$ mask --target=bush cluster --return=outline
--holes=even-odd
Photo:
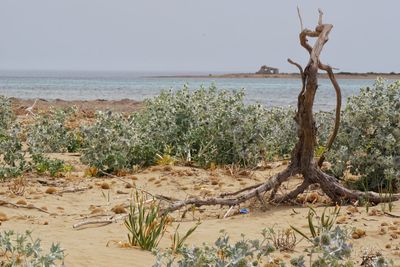
[[[326,159],[333,164],[332,173],[338,177],[343,177],[348,172],[361,177],[352,185],[359,189],[378,190],[383,188],[396,190],[400,188],[400,81],[392,83],[386,83],[383,79],[378,79],[373,87],[362,88],[359,95],[351,97],[348,102],[342,116],[341,127],[333,148]]]
[[[255,167],[261,160],[275,156],[285,156],[290,152],[296,140],[295,125],[292,119],[295,111],[283,108],[266,109],[260,105],[245,105],[243,99],[244,91],[230,93],[226,91],[218,91],[214,86],[207,89],[203,88],[192,92],[186,87],[176,92],[164,91],[158,96],[145,102],[145,109],[126,118],[119,114],[105,113],[98,113],[96,123],[83,128],[84,143],[82,153],[83,162],[103,170],[116,170],[124,168],[131,168],[134,164],[149,165],[156,163],[157,155],[169,155],[183,162],[194,162],[199,165],[205,167],[211,164],[239,164],[246,167]]]
[[[31,154],[54,152],[70,152],[79,150],[82,154],[82,162],[103,171],[112,172],[128,170],[137,165],[150,165],[160,162],[189,162],[205,167],[212,165],[237,164],[246,167],[254,167],[262,161],[287,157],[296,143],[296,125],[293,119],[295,112],[292,108],[275,108],[267,109],[260,105],[244,105],[244,91],[230,92],[219,90],[213,86],[192,91],[186,87],[177,91],[164,91],[158,96],[146,101],[143,109],[128,116],[110,112],[98,112],[94,123],[74,130],[67,124],[74,118],[75,110],[53,110],[49,114],[36,117],[34,124],[27,129],[27,140]],[[351,97],[342,113],[342,120],[337,138],[331,150],[327,155],[327,160],[332,163],[331,173],[339,178],[349,173],[361,178],[351,185],[359,189],[378,190],[395,190],[399,189],[400,162],[400,82],[388,83],[378,79],[373,87],[363,88],[358,96]],[[20,130],[14,120],[9,99],[0,97],[0,151],[2,155],[0,169],[0,176],[5,177],[18,172],[24,164],[22,146],[19,137]],[[334,119],[334,112],[317,112],[316,123],[318,134],[316,155],[322,151],[331,132]]]
[[[33,239],[29,230],[21,234],[10,231],[0,232],[0,265],[9,267],[26,266],[38,267],[49,266],[56,266],[57,262],[59,266],[63,266],[64,251],[59,244],[52,244],[48,253],[43,253],[40,239]]]
[[[22,144],[19,137],[20,133],[20,127],[15,120],[15,116],[12,111],[11,105],[11,101],[6,97],[0,96],[0,180],[20,175],[26,167],[25,154],[22,150]]]
[[[48,113],[41,116],[35,116],[35,122],[27,129],[27,140],[31,153],[50,153],[73,152],[77,151],[80,145],[80,139],[79,134],[73,129],[67,127],[67,123],[76,115],[76,108],[72,107],[67,109],[58,109],[52,110]]]

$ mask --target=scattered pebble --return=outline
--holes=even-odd
[[[106,190],[110,189],[110,185],[108,183],[104,182],[101,184],[101,188]]]
[[[53,194],[57,192],[57,189],[54,187],[51,187],[47,188],[48,189],[44,192],[48,194]]]
[[[0,213],[0,222],[7,221],[8,219],[7,215],[5,213],[1,212]]]
[[[352,238],[354,239],[358,239],[361,238],[366,235],[366,234],[365,230],[364,230],[357,228],[357,230],[356,228],[352,234]]]
[[[91,211],[91,215],[92,214],[104,213],[105,212],[104,209],[100,208],[95,208]]]
[[[16,204],[21,205],[27,205],[27,203],[25,199],[21,199],[17,201]]]
[[[117,205],[111,209],[114,213],[118,214],[127,213],[125,208],[121,205]]]

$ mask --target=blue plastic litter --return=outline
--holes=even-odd
[[[239,210],[240,214],[248,214],[249,213],[249,209],[245,208],[243,208]]]

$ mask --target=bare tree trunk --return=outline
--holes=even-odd
[[[318,86],[318,70],[323,70],[327,72],[329,77],[336,92],[337,99],[336,114],[333,131],[330,137],[327,145],[325,151],[329,150],[337,134],[340,122],[341,94],[340,87],[336,80],[331,67],[322,63],[319,58],[323,48],[329,38],[328,37],[334,25],[322,23],[323,13],[319,9],[319,17],[318,24],[314,31],[307,29],[303,29],[301,16],[299,15],[302,30],[299,36],[301,46],[307,50],[310,56],[309,62],[303,70],[300,64],[288,59],[289,62],[299,68],[302,80],[302,88],[298,96],[298,102],[297,111],[294,119],[298,126],[297,134],[298,136],[298,141],[292,152],[292,157],[291,162],[285,170],[271,178],[262,184],[242,189],[236,192],[223,194],[219,197],[204,199],[191,199],[175,202],[166,209],[166,212],[174,211],[188,205],[202,206],[205,205],[223,205],[234,206],[255,197],[260,198],[261,194],[272,190],[270,201],[280,202],[289,200],[295,198],[312,184],[319,184],[324,193],[334,201],[339,204],[350,201],[355,201],[364,197],[375,204],[400,199],[400,194],[395,194],[390,196],[380,195],[374,192],[365,192],[349,190],[339,183],[336,178],[322,172],[320,168],[324,160],[324,153],[317,163],[314,159],[314,153],[316,145],[317,130],[313,114],[313,105]],[[303,176],[304,181],[301,185],[291,192],[284,196],[275,197],[275,194],[280,185],[294,175],[299,173]],[[307,42],[309,37],[317,39],[313,47]],[[264,200],[260,200],[263,205]]]

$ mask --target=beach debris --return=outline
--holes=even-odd
[[[51,213],[44,209],[37,207],[32,204],[26,205],[20,205],[9,202],[4,200],[0,200],[0,206],[7,206],[7,205],[15,208],[19,208],[34,209],[51,215],[55,215]]]
[[[228,217],[230,214],[234,206],[231,206],[228,210],[223,217],[224,219]]]
[[[250,212],[249,209],[245,208],[243,208],[239,210],[239,213],[242,214],[248,214]]]

